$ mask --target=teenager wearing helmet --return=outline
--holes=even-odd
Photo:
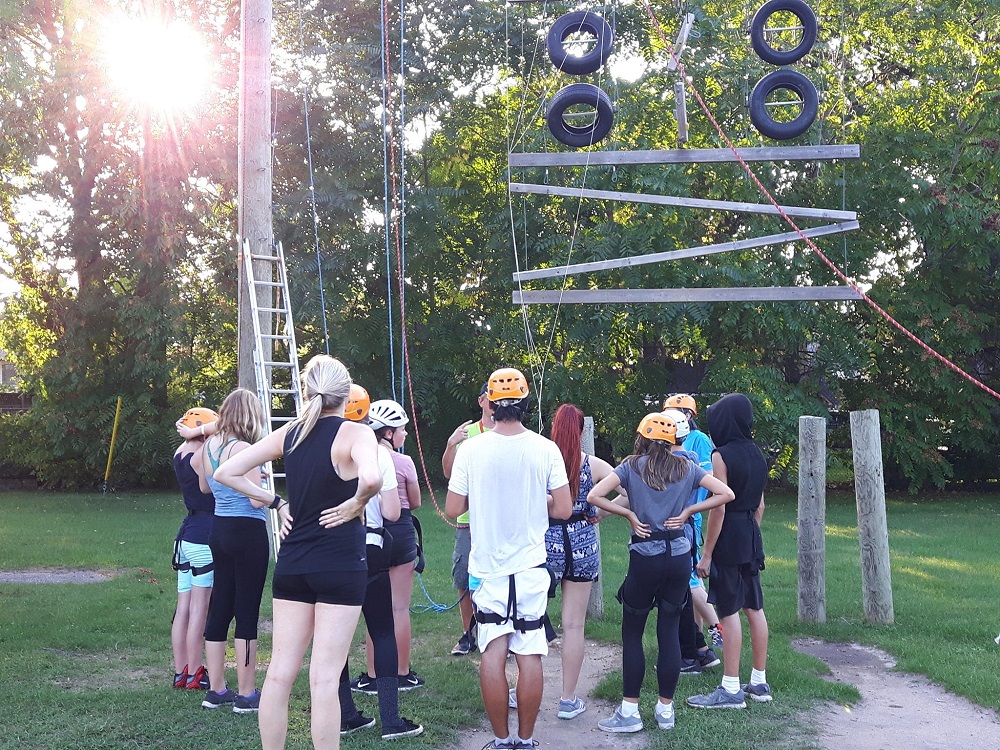
[[[445,510],[452,519],[469,510],[472,547],[468,574],[482,580],[473,596],[481,652],[480,683],[483,700],[495,737],[488,748],[531,748],[542,694],[542,656],[549,651],[543,625],[550,579],[546,564],[545,534],[550,517],[565,519],[572,514],[572,500],[562,454],[553,442],[523,427],[529,392],[527,381],[521,371],[504,367],[490,375],[486,393],[493,415],[495,429],[466,444],[454,459]],[[508,685],[505,670],[506,658],[511,651],[515,655],[519,673],[517,692],[517,735],[511,736],[508,713]]]
[[[692,551],[692,569],[689,584],[691,594],[681,614],[680,631],[680,640],[682,656],[681,674],[697,674],[705,669],[719,665],[721,661],[716,653],[707,643],[701,629],[700,617],[709,623],[711,633],[719,635],[718,647],[722,645],[721,634],[714,608],[707,601],[707,592],[696,567],[700,553],[700,541],[702,537],[702,514],[696,513],[690,519],[688,527],[691,531]],[[674,454],[685,458],[700,466],[699,455],[687,450],[687,440],[691,431],[687,416],[678,409],[664,409],[663,414],[674,421],[677,426],[676,442],[672,448]],[[692,492],[689,504],[696,504],[708,496],[705,490],[699,487]]]
[[[765,567],[760,524],[764,509],[763,493],[768,471],[766,458],[752,439],[753,409],[750,400],[744,394],[734,393],[724,397],[708,409],[709,430],[717,447],[712,457],[714,474],[734,488],[736,499],[723,512],[713,511],[709,516],[702,558],[697,567],[700,574],[710,578],[709,600],[717,607],[724,630],[722,683],[713,693],[688,697],[688,705],[699,708],[744,708],[746,695],[758,702],[768,702],[773,698],[766,678],[766,663],[769,631],[763,609],[763,598],[759,573]],[[739,675],[742,632],[739,614],[742,610],[747,619],[752,643],[753,668],[749,682],[741,685]]]
[[[468,561],[471,549],[471,537],[469,529],[469,514],[467,510],[455,520],[456,527],[452,571],[453,584],[458,593],[458,607],[462,623],[463,631],[458,641],[451,651],[451,655],[462,656],[467,655],[477,648],[476,632],[469,583]],[[481,415],[478,421],[468,420],[459,425],[449,437],[441,460],[443,473],[446,479],[450,479],[454,461],[459,449],[466,440],[483,434],[493,428],[493,418],[487,393],[490,384],[484,382],[477,401]]]
[[[391,400],[380,400],[371,404],[368,418],[380,446],[384,446],[391,459],[397,482],[397,490],[401,512],[397,520],[386,520],[384,525],[392,540],[388,574],[392,592],[392,610],[398,661],[397,670],[400,690],[406,691],[422,687],[426,682],[410,670],[411,634],[410,607],[415,564],[417,557],[417,535],[411,510],[420,506],[420,495],[415,466],[411,458],[398,452],[407,437],[406,426],[410,421],[401,404]],[[368,674],[376,674],[371,637],[369,635],[366,644]]]
[[[654,711],[658,727],[671,729],[675,722],[673,698],[680,672],[681,658],[678,631],[681,611],[687,598],[691,566],[691,543],[683,528],[691,515],[731,502],[734,496],[729,487],[690,461],[673,454],[672,447],[676,442],[677,424],[659,412],[646,415],[638,425],[634,451],[613,473],[598,483],[588,495],[589,502],[606,511],[627,518],[632,528],[628,571],[617,595],[622,605],[623,681],[623,700],[613,716],[598,723],[599,729],[609,732],[637,732],[643,729],[638,703],[645,667],[642,639],[649,612],[657,608],[657,676],[659,700]],[[692,491],[700,486],[713,493],[705,502],[688,505]],[[626,491],[628,500],[613,503],[606,498],[620,486]]]
[[[208,408],[192,408],[176,424],[195,431],[195,435],[185,439],[174,454],[173,465],[187,513],[175,537],[173,567],[177,572],[178,599],[171,626],[171,642],[175,665],[173,688],[206,690],[210,685],[203,659],[205,625],[214,579],[214,567],[209,541],[214,513],[215,500],[205,478],[200,455],[204,442],[205,426],[218,420],[218,414]]]

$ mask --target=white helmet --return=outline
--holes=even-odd
[[[385,427],[397,428],[407,424],[409,420],[403,407],[395,401],[383,398],[372,403],[368,413],[369,424],[374,431]]]
[[[689,422],[685,414],[679,410],[675,409],[666,409],[661,413],[670,418],[675,422],[677,429],[676,437],[681,440],[690,434],[691,430]]]

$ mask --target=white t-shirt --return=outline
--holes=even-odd
[[[379,468],[382,475],[381,491],[397,489],[398,483],[393,462],[388,448],[380,444],[378,447],[377,456]],[[366,503],[365,514],[365,522],[368,528],[378,529],[384,527],[384,519],[380,507],[381,494],[377,493]],[[367,543],[382,546],[382,537],[375,535],[369,535]],[[377,536],[378,541],[372,541]]]
[[[547,493],[567,485],[568,480],[562,455],[554,442],[528,430],[515,436],[507,436],[491,431],[465,443],[456,456],[448,490],[468,497],[470,516],[471,550],[468,567],[470,575],[487,580],[526,570],[546,562],[544,538],[548,525]]]

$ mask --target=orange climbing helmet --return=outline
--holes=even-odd
[[[697,406],[694,398],[687,394],[675,394],[664,400],[663,409],[689,409],[693,414],[697,415]]]
[[[487,395],[490,402],[513,401],[519,401],[529,395],[529,389],[527,381],[522,372],[514,368],[500,368],[490,375],[488,382]]]
[[[216,412],[210,409],[202,407],[197,407],[188,410],[180,420],[185,427],[192,428],[197,428],[205,424],[209,424],[218,420],[219,416]]]
[[[352,383],[345,408],[345,417],[349,420],[358,422],[364,420],[368,414],[371,403],[369,395],[365,388],[357,384]]]
[[[677,440],[677,426],[674,420],[659,412],[655,412],[646,415],[640,422],[636,431],[639,435],[650,440],[667,442],[673,445]]]

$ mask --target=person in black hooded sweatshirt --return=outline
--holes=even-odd
[[[759,572],[764,569],[764,553],[759,525],[764,511],[763,491],[768,472],[767,461],[752,438],[753,411],[751,402],[744,394],[726,395],[707,410],[708,428],[716,448],[712,455],[714,477],[730,486],[736,496],[735,500],[710,512],[702,558],[697,567],[699,574],[709,577],[709,601],[715,605],[725,634],[723,646],[723,682],[713,693],[689,697],[687,705],[698,708],[746,708],[746,696],[758,702],[769,702],[772,698],[765,672],[769,631],[764,611]],[[740,685],[739,674],[742,633],[739,615],[741,609],[748,622],[752,646],[753,667],[749,683]]]

